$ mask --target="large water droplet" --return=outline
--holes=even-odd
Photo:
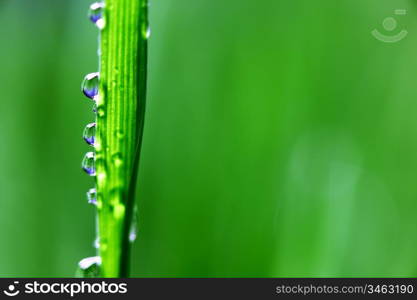
[[[93,100],[97,100],[98,93],[99,89],[99,74],[100,73],[96,72],[95,73],[91,73],[86,75],[82,83],[82,91],[84,95]]]
[[[90,5],[90,6],[88,15],[90,20],[100,29],[102,29],[105,27],[104,10],[104,3],[102,2],[96,2]]]
[[[76,273],[77,278],[78,277],[87,278],[95,278],[99,276],[100,276],[101,257],[99,256],[95,256],[93,257],[88,257],[81,260],[78,265],[78,269]]]
[[[83,133],[83,137],[84,139],[89,145],[94,146],[95,138],[96,127],[96,123],[89,123],[85,128]]]
[[[91,204],[96,205],[97,201],[97,195],[96,188],[92,188],[88,190],[87,195],[87,199],[89,204]]]
[[[82,167],[86,173],[90,175],[91,176],[95,176],[95,156],[94,152],[87,152],[82,161]]]

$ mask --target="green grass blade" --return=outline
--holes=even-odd
[[[101,269],[101,277],[127,277],[129,260],[129,232],[135,203],[134,198],[136,181],[143,129],[146,91],[147,55],[147,0],[105,0],[104,16],[105,26],[101,31],[100,46],[100,76],[99,95],[97,104],[96,163],[96,174],[99,244],[99,254],[102,260]]]

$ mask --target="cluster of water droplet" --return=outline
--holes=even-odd
[[[93,111],[97,116],[97,104],[99,92],[99,72],[95,72],[86,75],[82,83],[82,91],[85,96],[93,101]],[[97,2],[90,5],[88,17],[101,31],[105,27],[104,10],[104,2]],[[90,272],[97,276],[99,271],[98,269],[101,263],[100,257],[96,256],[83,259],[79,264],[79,268],[84,275],[88,277]],[[89,176],[96,176],[95,157],[95,151],[88,151],[85,155],[82,161],[82,168]],[[86,125],[83,134],[83,138],[87,144],[93,147],[95,146],[96,138],[95,139],[96,131],[96,122],[93,122]],[[97,195],[96,188],[94,187],[87,191],[87,199],[89,204],[96,205],[97,203]]]
[[[99,78],[100,76],[98,72],[94,72],[86,75],[82,83],[82,91],[85,96],[94,102],[93,110],[97,115],[97,103],[99,92]],[[89,10],[89,19],[101,30],[105,27],[104,10],[104,2],[96,2],[91,4]],[[95,161],[95,153],[92,151],[86,153],[82,161],[82,168],[89,176],[96,176]],[[87,144],[93,147],[95,146],[96,123],[93,122],[86,125],[83,133],[83,137]],[[92,188],[87,193],[88,202],[92,204],[96,204],[96,189]]]

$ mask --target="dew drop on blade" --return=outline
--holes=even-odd
[[[86,269],[92,266],[93,265],[101,265],[101,257],[99,256],[95,256],[93,257],[89,257],[82,259],[79,263],[79,267],[82,269]]]
[[[87,195],[87,199],[89,204],[91,204],[96,205],[97,201],[97,195],[96,188],[92,188],[88,190]]]
[[[149,25],[150,24],[143,24],[142,27],[141,32],[142,30],[141,34],[142,32],[142,37],[146,39],[149,39],[151,35],[151,29]]]
[[[115,137],[119,139],[123,139],[125,136],[124,132],[122,131],[124,130],[119,130],[121,129],[114,131],[114,133]]]
[[[100,238],[98,237],[96,237],[93,243],[93,245],[95,249],[99,249],[100,245]]]
[[[90,20],[100,29],[102,29],[105,27],[104,12],[104,3],[102,2],[96,2],[90,5],[90,6],[88,15]]]
[[[137,208],[135,205],[133,217],[131,223],[129,231],[129,242],[132,243],[136,240],[137,236],[138,229],[137,226]]]
[[[113,164],[117,167],[120,167],[123,163],[123,157],[121,153],[120,152],[116,152],[118,153],[115,153],[111,156]]]
[[[104,110],[103,106],[99,106],[98,108],[97,106],[97,112],[96,112],[98,117],[100,118],[104,118],[105,116],[105,108]]]
[[[99,89],[99,74],[100,73],[96,72],[95,73],[91,73],[86,75],[82,83],[82,91],[86,97],[87,97],[93,100],[97,100],[98,93]]]
[[[84,139],[89,145],[94,146],[95,138],[96,127],[96,123],[89,123],[85,128],[83,133],[83,137]]]
[[[132,227],[129,233],[129,240],[132,244],[136,239],[137,235],[137,230],[136,225],[134,228]]]
[[[145,36],[148,40],[150,38],[151,34],[151,27],[149,26],[148,25],[145,33]]]
[[[88,257],[81,260],[78,265],[77,276],[77,277],[88,278],[94,278],[99,276],[100,274],[101,258],[100,256],[96,256],[92,257]]]
[[[87,152],[85,156],[82,161],[82,167],[83,169],[87,174],[91,176],[95,176],[95,156],[94,152]]]

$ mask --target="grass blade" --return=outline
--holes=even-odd
[[[100,33],[100,72],[99,95],[97,101],[97,126],[95,148],[96,159],[95,164],[96,172],[99,246],[99,254],[101,258],[101,277],[128,277],[129,251],[130,246],[129,235],[135,203],[134,197],[143,130],[146,92],[147,60],[147,30],[148,26],[147,13],[147,0],[106,0],[104,7],[104,25]]]

